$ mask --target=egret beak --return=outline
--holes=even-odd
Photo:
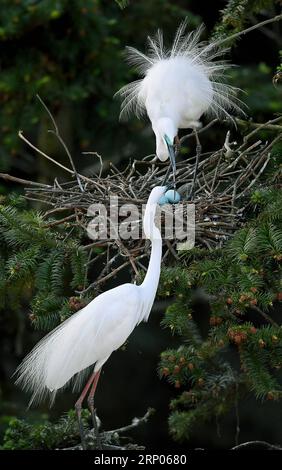
[[[164,137],[165,140],[168,148],[169,156],[172,168],[174,173],[175,173],[176,167],[175,157],[174,146],[173,142],[171,141],[169,137],[165,134]]]
[[[169,156],[173,173],[173,182],[174,190],[176,186],[175,179],[176,167],[175,156],[174,147],[173,143],[167,135],[165,133],[164,138],[165,140],[168,148]]]

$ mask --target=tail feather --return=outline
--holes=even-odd
[[[60,325],[42,339],[24,359],[15,372],[13,376],[17,376],[16,384],[26,391],[32,394],[29,404],[29,408],[33,404],[37,404],[46,398],[49,398],[51,406],[54,401],[58,390],[64,389],[72,379],[76,385],[80,385],[83,375],[83,371],[74,374],[69,372],[69,366],[74,361],[72,357],[77,349],[75,346],[77,342],[76,335],[77,331],[76,324],[76,320],[82,314],[82,309]]]

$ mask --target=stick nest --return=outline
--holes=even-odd
[[[139,269],[147,270],[141,260],[150,256],[150,243],[143,239],[133,240],[109,239],[92,241],[87,237],[86,228],[91,219],[86,215],[90,204],[102,203],[109,208],[111,196],[118,196],[119,205],[131,203],[137,206],[141,215],[141,206],[145,204],[153,187],[163,185],[165,177],[167,182],[172,182],[172,176],[167,163],[147,159],[131,161],[123,171],[110,164],[107,171],[103,171],[103,162],[99,154],[100,164],[98,172],[88,176],[77,173],[73,160],[66,145],[62,140],[55,122],[55,134],[69,157],[72,169],[65,167],[29,142],[22,132],[18,134],[30,147],[66,171],[72,177],[67,181],[60,183],[55,179],[52,185],[28,181],[2,174],[2,178],[17,181],[25,185],[25,198],[48,207],[43,216],[46,220],[46,229],[64,224],[66,235],[76,226],[85,229],[85,239],[81,248],[89,251],[89,265],[94,261],[101,261],[102,267],[94,283],[90,284],[83,292],[98,286],[116,275],[121,269],[131,267],[132,277],[139,275]],[[249,199],[246,198],[259,182],[270,160],[272,147],[281,137],[281,133],[270,142],[263,142],[254,138],[261,128],[267,128],[272,122],[257,126],[244,138],[242,143],[230,142],[230,130],[226,135],[225,140],[219,148],[211,152],[201,153],[193,199],[189,197],[194,171],[195,155],[183,155],[178,151],[176,176],[177,190],[181,195],[183,201],[195,204],[196,234],[196,245],[211,250],[218,248],[242,225]],[[163,238],[163,262],[180,257],[177,248],[178,240],[167,240]],[[192,131],[180,140],[182,151],[184,142],[189,139],[196,139]],[[214,120],[197,133],[202,134],[218,120]],[[163,218],[168,208],[162,205]]]

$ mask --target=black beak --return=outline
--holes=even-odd
[[[165,140],[168,148],[169,156],[173,173],[173,184],[174,190],[176,186],[175,179],[176,167],[175,154],[174,147],[173,143],[167,135],[165,133],[164,138]]]

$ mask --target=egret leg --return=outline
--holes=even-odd
[[[193,198],[195,189],[195,185],[197,173],[199,162],[200,154],[201,156],[202,147],[200,143],[199,137],[196,129],[194,129],[195,136],[196,140],[196,158],[194,170],[193,178],[189,196],[191,200]]]
[[[81,439],[81,443],[84,450],[86,450],[85,432],[84,431],[82,420],[81,416],[82,404],[86,396],[91,385],[95,379],[97,373],[93,372],[90,377],[85,386],[79,398],[75,404],[75,408],[77,415],[78,422],[80,435]]]
[[[164,178],[162,182],[162,186],[164,186],[166,184],[168,177],[168,176],[170,172],[171,167],[171,163],[170,163],[167,170]]]
[[[176,150],[176,154],[177,156],[180,151],[181,145],[181,144],[180,140],[178,135],[177,135],[174,140]]]
[[[95,374],[95,376],[88,398],[88,405],[91,412],[91,414],[93,425],[95,437],[97,442],[97,446],[100,451],[102,448],[101,441],[99,436],[99,432],[97,420],[96,410],[94,407],[94,397],[96,389],[100,375],[101,369]]]

